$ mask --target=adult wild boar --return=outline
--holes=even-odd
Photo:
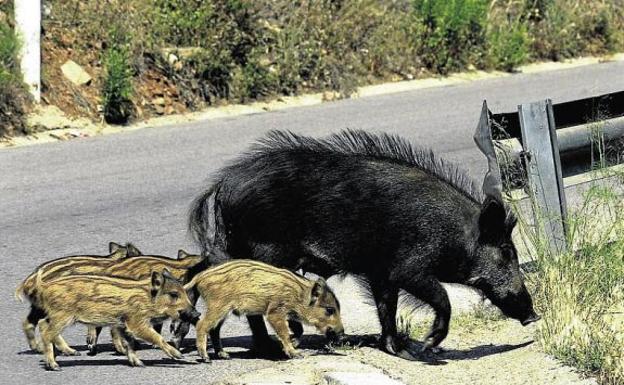
[[[508,316],[516,319],[525,325],[538,319],[519,269],[518,258],[511,236],[516,220],[500,198],[492,195],[483,197],[465,174],[433,153],[416,147],[400,137],[347,130],[323,139],[316,139],[287,132],[272,131],[251,150],[218,172],[208,190],[194,202],[190,218],[190,229],[204,251],[215,248],[225,252],[218,255],[257,260],[293,270],[304,269],[326,277],[335,274],[354,274],[367,283],[376,304],[382,329],[381,349],[389,353],[410,356],[397,340],[396,317],[399,289],[432,306],[436,318],[425,340],[423,350],[437,346],[448,334],[451,309],[447,294],[440,282],[465,284],[478,289]],[[261,319],[249,317],[256,344],[266,343],[266,328]]]

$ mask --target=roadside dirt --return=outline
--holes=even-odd
[[[345,349],[337,349],[334,353],[323,352],[321,338],[309,338],[306,345],[309,349],[305,351],[305,359],[282,361],[271,367],[238,375],[215,383],[222,384],[251,384],[255,383],[290,384],[325,384],[324,375],[333,371],[360,373],[381,372],[391,378],[407,384],[460,384],[487,385],[498,384],[521,385],[592,385],[597,383],[593,378],[585,378],[573,369],[562,365],[542,352],[538,344],[533,341],[535,326],[522,327],[517,321],[505,319],[488,321],[463,314],[456,314],[449,335],[442,345],[442,350],[429,361],[409,361],[383,353],[374,347],[375,336],[370,335],[360,338],[363,346]],[[416,329],[426,329],[427,312],[418,311],[415,317],[420,320]]]

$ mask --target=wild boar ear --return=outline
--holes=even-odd
[[[488,196],[484,202],[480,213],[478,222],[479,230],[479,237],[482,242],[487,243],[497,243],[497,241],[501,241],[506,227],[505,224],[507,213],[503,203],[494,197]]]
[[[162,272],[162,275],[164,279],[173,280],[177,282],[177,280],[171,273],[167,268],[164,268]]]
[[[185,258],[189,255],[188,253],[181,249],[179,249],[178,254],[178,259],[181,260]]]
[[[127,243],[126,246],[127,251],[128,249],[128,256],[129,256],[133,257],[142,255],[142,253],[136,246],[131,243]]]
[[[121,245],[116,243],[117,242],[110,242],[109,245],[109,253],[114,253],[122,247]]]
[[[325,293],[327,285],[325,281],[322,277],[319,277],[313,286],[311,292],[310,305],[312,305],[316,304],[323,295]]]
[[[164,283],[164,279],[163,274],[157,271],[153,271],[151,275],[151,284],[152,286],[151,290],[152,296],[155,296],[161,289]]]

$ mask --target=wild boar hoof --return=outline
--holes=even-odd
[[[177,349],[173,348],[173,349],[167,352],[167,353],[171,358],[176,359],[182,359],[182,355]]]
[[[393,337],[389,336],[382,336],[381,340],[380,341],[380,349],[383,351],[393,355],[397,355],[396,343]]]
[[[303,358],[303,354],[299,351],[294,349],[286,353],[286,356],[293,359],[298,359]]]
[[[131,366],[136,367],[145,367],[145,365],[141,360],[137,358],[132,358],[134,359],[129,359],[130,363]]]
[[[292,336],[290,340],[291,340],[291,345],[292,343],[293,347],[298,348],[300,344],[300,339],[296,337]]]
[[[81,353],[77,351],[72,349],[73,350],[70,350],[62,352],[62,355],[67,356],[80,356],[81,354]]]
[[[218,358],[227,360],[230,359],[230,355],[227,352],[223,351],[219,351],[217,354],[217,356]]]
[[[208,357],[200,357],[198,361],[201,362],[209,364],[212,362],[210,358]]]
[[[410,361],[417,361],[419,360],[416,354],[406,349],[400,349],[395,355],[400,358]]]
[[[58,363],[54,362],[52,363],[47,363],[46,366],[46,370],[53,371],[61,371],[61,369]]]

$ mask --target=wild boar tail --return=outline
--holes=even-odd
[[[24,298],[28,298],[32,297],[36,287],[39,285],[37,280],[39,273],[43,269],[38,269],[36,273],[31,274],[17,287],[15,293],[15,297],[18,301],[23,302]]]
[[[14,292],[15,298],[15,299],[19,301],[20,302],[24,302],[24,298],[25,294],[24,290],[26,281],[23,281],[16,289],[15,294]]]
[[[184,285],[184,288],[187,292],[195,287],[195,285],[196,285],[203,274],[196,274],[192,279],[192,280]]]
[[[215,241],[221,220],[217,217],[219,204],[217,195],[220,188],[220,182],[214,184],[194,201],[191,207],[188,225],[191,236],[200,247],[203,257],[207,256],[214,247]],[[211,227],[211,218],[215,225]],[[211,198],[215,199],[211,206]]]

